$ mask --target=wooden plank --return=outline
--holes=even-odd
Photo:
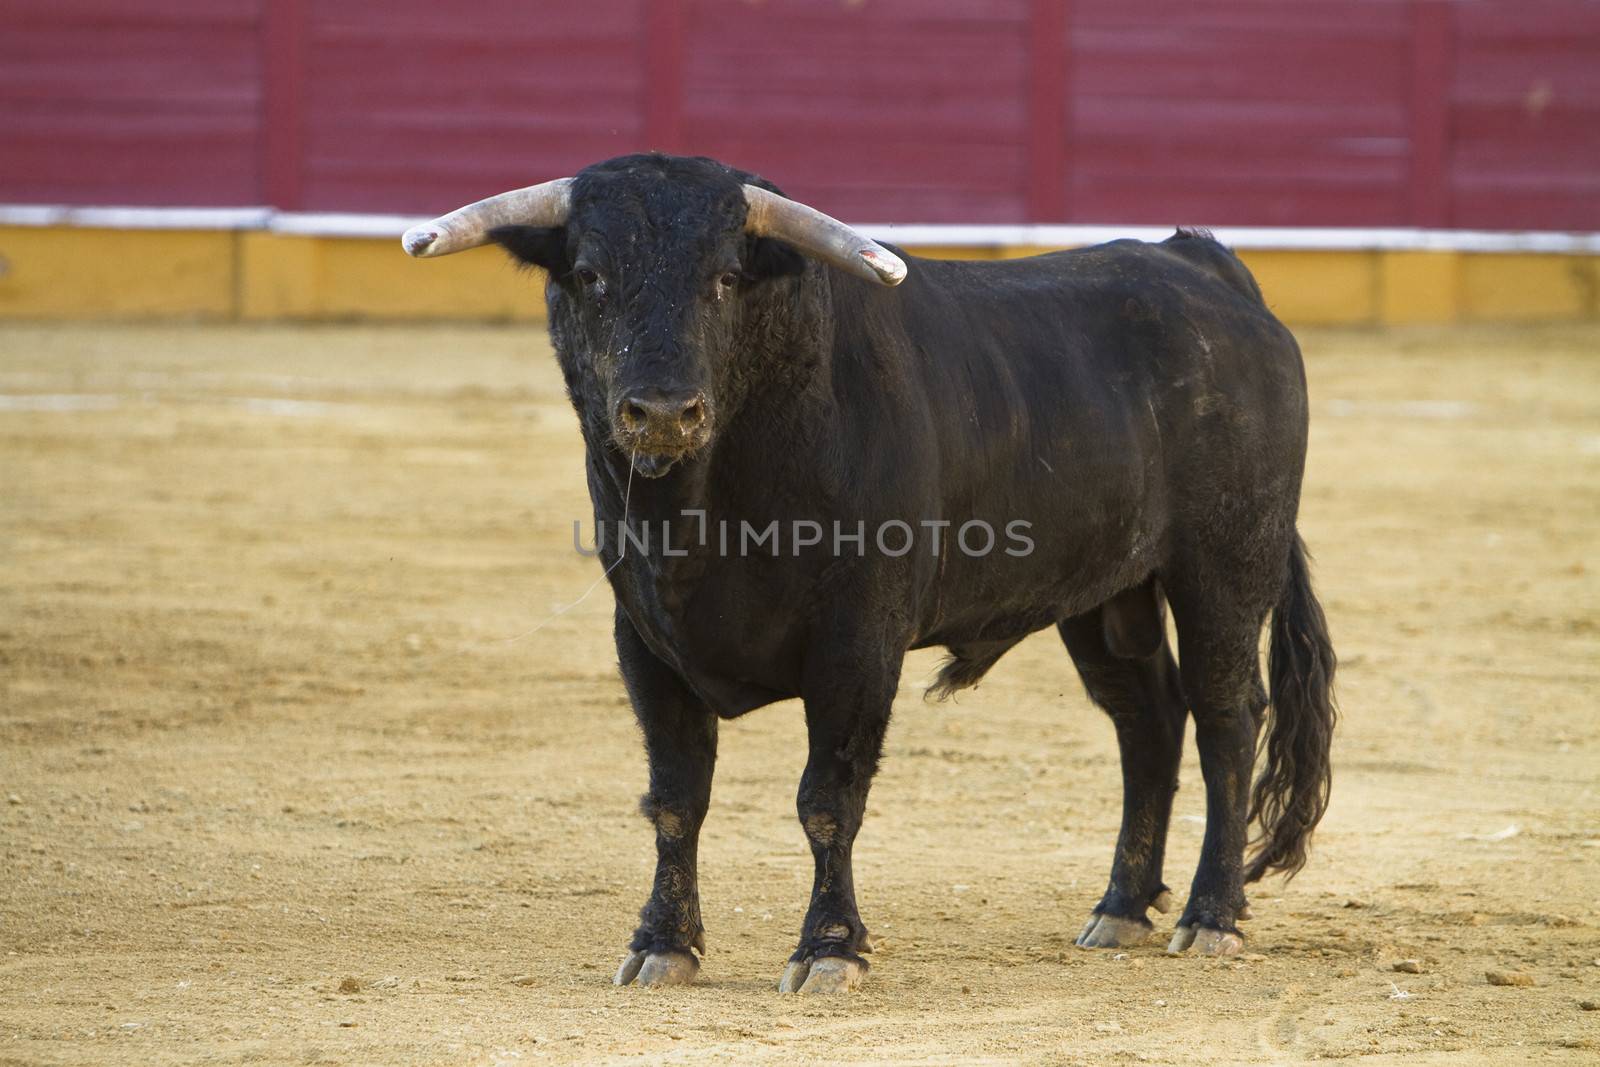
[[[1409,149],[1407,119],[1411,87],[1408,9],[1398,4],[1227,2],[1192,4],[1155,0],[1079,0],[1074,9],[1071,179],[1074,220],[1113,223],[1393,226],[1405,223]]]
[[[683,150],[713,156],[769,177],[790,194],[838,216],[878,221],[979,219],[992,222],[1021,222],[1028,218],[1030,178],[1030,30],[1034,0],[993,0],[972,4],[889,0],[845,7],[780,0],[760,5],[725,4],[716,0],[686,0]]]
[[[0,202],[222,206],[257,203],[259,95],[257,0],[169,0],[149,5],[116,4],[107,0],[80,0],[71,4],[39,0],[9,0],[0,19]]]
[[[302,198],[308,210],[427,214],[502,190],[568,174],[596,160],[645,148],[645,71],[641,44],[647,5],[640,0],[588,0],[581,6],[552,5],[531,19],[526,5],[515,0],[482,0],[466,10],[426,0],[346,0],[310,6],[303,95],[304,131],[301,153]]]
[[[1450,104],[1451,139],[1448,175],[1453,210],[1450,222],[1457,226],[1584,230],[1600,229],[1600,4],[1529,0],[1512,8],[1491,4],[1463,5],[1455,11],[1455,47]]]

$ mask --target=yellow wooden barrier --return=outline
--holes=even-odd
[[[237,312],[239,277],[235,262],[237,236],[233,231],[131,230],[66,227],[0,227],[0,318],[230,318]]]
[[[491,247],[433,262],[406,258],[394,239],[286,235],[268,231],[102,229],[71,226],[0,226],[0,319],[349,319],[533,321],[543,319],[543,278],[538,272],[521,270]],[[1317,251],[1245,249],[1239,254],[1259,280],[1271,308],[1288,323],[1358,325],[1579,319],[1600,316],[1600,257],[1592,255],[1434,251]],[[973,259],[1005,258],[1047,250],[1033,247],[913,247],[914,254]]]

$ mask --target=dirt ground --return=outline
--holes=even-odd
[[[1342,661],[1334,801],[1303,876],[1255,889],[1246,956],[1230,961],[1165,957],[1159,944],[1121,954],[1076,950],[1071,943],[1103,887],[1118,819],[1119,780],[1112,729],[1087,702],[1055,637],[1036,635],[955,704],[921,702],[937,654],[913,654],[856,858],[863,915],[881,942],[867,986],[853,998],[814,1002],[773,991],[805,907],[811,865],[792,807],[805,750],[799,705],[786,702],[727,725],[701,860],[709,953],[696,989],[657,991],[610,986],[652,871],[651,832],[636,812],[644,759],[615,671],[605,588],[552,621],[598,574],[572,547],[571,520],[587,515],[580,443],[541,331],[528,327],[7,327],[0,331],[0,1056],[3,1064],[352,1063],[1269,1063],[1357,1056],[1374,1063],[1600,1062],[1600,931],[1600,328],[1305,333],[1315,412],[1302,524]],[[1177,806],[1167,880],[1186,887],[1204,827],[1192,753]],[[1488,971],[1527,974],[1532,985],[1489,985]]]

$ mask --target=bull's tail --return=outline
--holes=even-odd
[[[1287,582],[1272,616],[1269,661],[1271,720],[1264,739],[1266,763],[1251,795],[1250,820],[1259,820],[1261,829],[1244,875],[1250,883],[1275,870],[1292,877],[1306,862],[1309,837],[1327,808],[1331,783],[1330,748],[1336,713],[1333,685],[1336,661],[1323,611],[1313,592],[1304,544],[1296,534],[1290,552]]]

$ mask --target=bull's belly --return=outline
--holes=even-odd
[[[1012,641],[1095,606],[1143,580],[1157,568],[1156,537],[1137,516],[1151,512],[1120,494],[1106,493],[1090,507],[1084,500],[1054,516],[1048,508],[1034,511],[1024,538],[1009,537],[1004,520],[994,522],[995,537],[959,539],[959,521],[947,530],[941,554],[919,540],[908,556],[874,557],[875,537],[863,556],[840,560],[824,553],[801,560],[791,556],[639,561],[653,572],[638,583],[625,608],[645,641],[721,716],[732,717],[768,703],[800,695],[802,668],[812,650],[807,642],[827,639],[832,627],[817,627],[819,614],[842,620],[851,611],[886,615],[862,628],[844,623],[847,631],[879,633],[908,647]]]
[[[923,615],[914,646],[1014,641],[1066,618],[1093,609],[1119,592],[1141,583],[1160,568],[1158,536],[1135,522],[1098,527],[1081,527],[1054,538],[1036,528],[1034,550],[1023,557],[996,553],[985,557],[948,559],[922,598]]]

